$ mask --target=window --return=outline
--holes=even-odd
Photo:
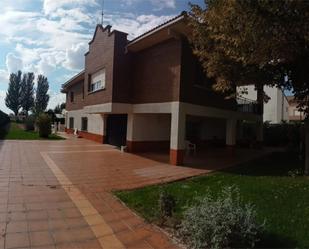
[[[83,131],[87,131],[88,127],[88,118],[86,117],[82,117],[81,120],[81,130]]]
[[[69,127],[70,129],[74,129],[74,119],[75,118],[71,117],[69,119]]]
[[[70,102],[74,102],[74,92],[70,92]]]
[[[90,88],[90,92],[92,92],[100,90],[105,88],[105,69],[103,69],[97,72],[92,75],[91,74],[90,81],[91,79]]]

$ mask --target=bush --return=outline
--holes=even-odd
[[[250,247],[254,247],[255,243],[260,240],[258,238],[265,224],[259,225],[256,221],[256,212],[252,204],[242,205],[239,190],[233,187],[223,188],[222,193],[216,200],[208,196],[199,201],[197,205],[188,209],[185,213],[184,218],[181,224],[180,233],[186,243],[192,248],[198,249],[211,248],[229,248]]]
[[[264,141],[265,145],[272,146],[287,146],[291,148],[298,148],[300,143],[300,131],[302,124],[300,123],[284,123],[284,122],[280,124],[270,124],[266,122],[264,124]]]
[[[24,126],[26,131],[33,131],[35,128],[35,118],[32,114],[31,116],[29,116],[25,119],[25,123]]]
[[[0,127],[3,127],[7,125],[10,121],[10,120],[9,116],[5,113],[1,111],[0,112]]]
[[[175,209],[176,203],[176,202],[173,196],[168,193],[164,190],[161,190],[159,198],[159,205],[160,217],[163,223],[169,218],[171,218]]]
[[[50,117],[46,114],[40,114],[37,119],[36,121],[39,131],[39,136],[42,137],[47,138],[51,133],[51,121]]]

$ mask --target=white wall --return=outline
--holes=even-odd
[[[171,114],[130,114],[128,122],[132,122],[130,129],[128,126],[128,132],[127,136],[128,140],[133,141],[170,141],[171,119]]]
[[[88,119],[88,130],[87,132],[100,135],[103,135],[104,124],[102,115],[98,114],[89,114],[85,112],[82,110],[76,110],[72,111],[68,111],[67,116],[67,118],[66,127],[69,128],[69,121],[70,117],[73,117],[74,119],[74,128],[77,128],[80,132],[81,128],[81,118],[83,117],[87,117]]]
[[[264,109],[263,122],[267,121],[273,123],[279,123],[283,120],[287,121],[289,120],[288,109],[288,102],[282,90],[275,87],[264,86],[264,91],[268,97],[270,97],[269,101],[266,103],[264,103]],[[257,99],[257,91],[256,91],[254,86],[252,85],[248,85],[250,86],[238,87],[237,89],[240,96],[248,99],[256,101]],[[241,92],[244,88],[247,90],[247,94],[242,94]]]

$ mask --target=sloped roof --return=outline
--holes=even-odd
[[[147,35],[154,32],[155,31],[156,31],[163,27],[168,25],[169,24],[170,24],[179,19],[180,19],[184,18],[187,14],[187,12],[186,11],[182,11],[181,14],[178,15],[171,19],[170,19],[163,23],[155,27],[140,35],[136,37],[127,44],[129,45],[135,42],[136,41],[141,39]]]

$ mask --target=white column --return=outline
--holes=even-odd
[[[237,145],[236,144],[236,136],[237,124],[237,120],[235,119],[228,119],[226,123],[226,145],[231,146]]]
[[[181,165],[183,164],[185,145],[185,137],[186,121],[186,117],[185,112],[181,109],[181,105],[177,105],[172,111],[171,118],[171,126],[170,147],[170,164],[175,165]]]
[[[178,150],[184,150],[185,148],[185,137],[186,121],[185,114],[186,113],[182,112],[178,109],[178,111],[173,112],[171,115],[171,135],[170,139],[171,143],[170,145],[171,149]]]
[[[127,125],[127,138],[126,136],[127,141],[133,141],[133,128],[134,114],[128,114]]]
[[[103,126],[102,124],[103,127],[102,127],[103,143],[106,143],[106,139],[107,131],[106,133],[107,125],[107,115],[105,114],[101,114]],[[89,120],[87,121],[89,122]],[[89,123],[87,124],[89,125]]]

